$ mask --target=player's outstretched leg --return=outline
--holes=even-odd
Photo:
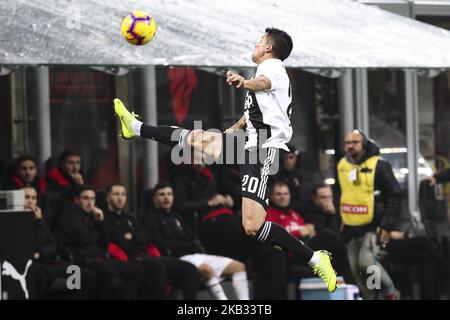
[[[325,283],[329,292],[334,292],[336,289],[336,273],[331,264],[331,254],[325,250],[314,251],[300,240],[294,237],[283,227],[273,222],[265,221],[266,212],[263,206],[259,203],[251,199],[244,197],[242,205],[242,212],[243,226],[248,236],[255,236],[258,241],[272,246],[277,247],[300,256],[304,258],[308,265],[312,267],[314,273],[322,279]]]
[[[182,148],[187,147],[191,147],[217,160],[221,152],[222,146],[222,135],[214,132],[206,132],[202,130],[189,130],[174,126],[153,126],[147,125],[136,119],[137,115],[127,110],[121,100],[116,98],[114,101],[114,112],[119,119],[121,124],[121,134],[123,138],[128,140],[132,139],[136,136],[140,136],[144,138],[151,139],[172,147],[178,145]]]

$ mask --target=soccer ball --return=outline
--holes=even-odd
[[[147,13],[143,11],[133,11],[124,18],[121,25],[121,29],[122,35],[128,43],[135,45],[143,45],[147,43],[152,40],[155,35],[156,31],[156,24],[154,19]]]

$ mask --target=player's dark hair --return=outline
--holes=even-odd
[[[265,31],[269,40],[272,45],[272,51],[276,57],[283,61],[289,56],[292,50],[293,46],[293,42],[291,37],[284,31],[279,29],[273,28],[266,28]]]

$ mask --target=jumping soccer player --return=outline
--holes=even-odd
[[[154,140],[173,147],[177,145],[186,150],[191,148],[216,160],[228,158],[226,154],[231,152],[235,155],[245,155],[244,163],[240,165],[242,185],[242,222],[247,236],[255,237],[259,241],[298,255],[304,259],[313,270],[326,284],[329,291],[333,293],[336,289],[336,274],[331,264],[330,253],[322,250],[315,252],[299,240],[293,237],[282,227],[274,223],[265,221],[268,204],[267,184],[270,172],[280,149],[290,151],[286,145],[291,140],[292,130],[290,120],[292,100],[290,82],[285,68],[282,63],[291,53],[293,45],[291,37],[284,31],[273,28],[267,28],[260,41],[253,50],[252,59],[257,65],[256,75],[248,80],[238,74],[228,71],[226,80],[229,85],[247,90],[244,109],[244,115],[238,122],[228,129],[223,134],[200,130],[189,130],[171,126],[149,126],[137,120],[134,113],[130,113],[119,99],[114,99],[114,110],[121,123],[121,134],[124,139],[131,139],[138,136]],[[234,144],[230,151],[229,138],[237,132],[246,127],[246,143]]]

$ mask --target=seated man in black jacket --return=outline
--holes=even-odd
[[[314,187],[311,198],[309,203],[305,209],[305,219],[310,223],[314,224],[317,231],[325,229],[339,235],[340,229],[340,218],[336,210],[335,206],[333,202],[333,192],[330,185],[322,183],[323,184],[318,184]]]
[[[227,257],[206,254],[197,242],[197,240],[189,229],[181,216],[172,211],[173,203],[174,199],[172,187],[166,183],[159,183],[155,186],[153,200],[157,211],[153,213],[149,214],[146,224],[154,237],[156,244],[161,251],[163,255],[169,255],[191,263],[197,267],[201,278],[205,283],[213,297],[219,300],[226,300],[227,298],[220,283],[222,278],[231,278],[236,295],[239,300],[249,300],[249,291],[245,265],[242,263]]]
[[[342,275],[343,275],[347,283],[356,283],[350,271],[349,261],[348,263],[346,246],[339,237],[340,227],[340,218],[333,202],[333,192],[331,186],[327,184],[322,183],[315,186],[312,192],[311,200],[305,208],[304,218],[306,223],[314,225],[315,232],[321,236],[315,238],[315,247],[323,247],[334,253],[334,265],[336,270]]]
[[[166,291],[167,284],[182,290],[184,299],[191,300],[196,300],[199,286],[199,277],[195,266],[189,263],[176,258],[152,256],[150,249],[155,250],[151,235],[144,227],[140,225],[135,217],[124,212],[127,196],[125,186],[119,183],[115,183],[107,187],[106,194],[106,200],[108,208],[106,217],[111,235],[111,241],[122,249],[130,260],[141,264],[144,268],[144,275],[145,283],[151,283],[150,293],[145,286],[141,286],[142,295],[152,299],[164,299],[168,298]]]
[[[37,205],[37,192],[32,186],[23,188],[25,195],[25,208],[31,210],[34,216],[35,248],[33,256],[33,262],[29,274],[34,276],[30,290],[30,297],[33,299],[39,299],[48,297],[50,290],[57,279],[62,279],[66,280],[70,276],[67,272],[70,263],[57,259],[57,244],[55,239],[49,230],[46,226],[41,209]],[[95,286],[95,274],[87,268],[80,268],[80,279],[79,288],[72,289],[66,288],[64,294],[69,298],[80,300],[86,298],[89,292]]]
[[[124,286],[121,291],[121,298],[126,299],[134,299],[136,296],[137,288],[143,275],[143,268],[138,264],[130,262],[123,262],[107,257],[106,248],[109,242],[109,233],[107,224],[104,221],[103,211],[95,206],[95,190],[87,185],[82,185],[75,190],[75,205],[71,206],[63,213],[58,221],[55,232],[60,246],[61,252],[65,258],[72,260],[76,264],[90,269],[95,272],[97,279],[97,284],[92,298],[101,299],[107,298],[112,288],[114,276],[117,276],[124,280]]]
[[[390,237],[391,241],[386,245],[387,261],[402,264],[401,275],[405,274],[407,269],[412,266],[418,266],[419,271],[421,295],[421,300],[437,300],[440,298],[439,293],[439,288],[446,285],[448,286],[448,282],[442,281],[450,276],[450,260],[444,256],[435,244],[428,238],[422,236],[410,237],[407,232],[391,231]],[[410,287],[409,282],[407,287]]]

